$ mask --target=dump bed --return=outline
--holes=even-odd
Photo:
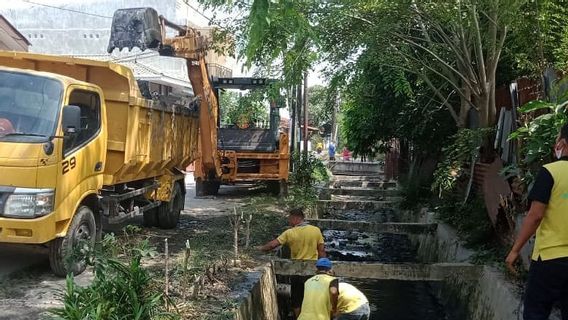
[[[196,111],[187,106],[169,104],[158,100],[148,100],[142,97],[135,78],[129,68],[114,63],[39,54],[0,51],[0,65],[8,67],[48,72],[62,75],[99,86],[104,92],[108,130],[107,153],[104,176],[104,185],[111,185],[154,177],[161,175],[167,170],[187,167],[195,158],[197,153],[198,116]]]

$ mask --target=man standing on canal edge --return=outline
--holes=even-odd
[[[507,265],[510,271],[515,273],[514,265],[519,256],[520,250],[536,231],[536,239],[529,272],[524,304],[524,320],[543,320],[548,319],[554,304],[559,301],[563,320],[568,320],[568,124],[563,126],[556,140],[555,155],[559,161],[545,165],[539,172],[529,196],[531,205],[518,236],[506,260]]]
[[[330,320],[336,312],[337,308],[339,292],[338,285],[338,279],[333,276],[332,265],[331,261],[326,258],[319,258],[316,263],[316,275],[308,279],[305,283],[305,292],[300,315],[298,320]]]
[[[269,242],[260,248],[261,251],[267,252],[281,245],[288,245],[290,249],[291,259],[300,260],[310,260],[315,261],[318,259],[326,256],[324,245],[324,240],[321,231],[318,227],[310,225],[305,221],[305,217],[302,209],[292,209],[289,213],[288,221],[291,228],[282,233],[279,237]],[[299,315],[304,295],[304,282],[310,277],[300,276],[291,276],[291,302],[296,318]]]

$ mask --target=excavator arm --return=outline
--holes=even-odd
[[[199,115],[199,147],[202,172],[195,173],[207,180],[218,181],[222,174],[220,159],[217,149],[217,126],[219,114],[219,105],[210,81],[205,58],[208,47],[207,40],[196,29],[185,26],[180,26],[169,21],[151,8],[118,9],[114,15],[111,30],[111,34],[107,51],[111,53],[117,47],[120,51],[124,48],[130,49],[137,47],[143,50],[149,49],[157,51],[163,56],[169,56],[183,58],[187,61],[187,66],[189,77],[194,93],[199,99],[200,110]],[[166,27],[175,30],[178,34],[172,37],[166,37]]]

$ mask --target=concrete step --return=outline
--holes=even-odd
[[[417,234],[421,235],[428,234],[435,234],[438,226],[437,224],[429,223],[376,223],[360,221],[353,221],[329,219],[308,219],[308,222],[313,225],[325,230],[339,230],[363,232],[378,233],[407,234]]]
[[[396,182],[374,181],[369,181],[347,180],[338,180],[332,182],[331,185],[334,188],[351,188],[355,187],[362,188],[390,189],[394,189],[398,186]]]
[[[397,206],[397,202],[387,201],[382,201],[368,200],[364,201],[358,200],[317,200],[317,211],[318,217],[322,217],[328,215],[333,215],[337,213],[349,210],[353,210],[365,212],[370,212],[385,208],[394,208]]]
[[[336,181],[367,181],[372,182],[370,181],[377,182],[381,182],[385,179],[384,178],[383,174],[380,174],[376,175],[337,175],[333,176],[333,180]]]
[[[452,278],[457,278],[463,281],[478,281],[483,271],[483,266],[479,266],[466,263],[447,263],[425,264],[390,264],[335,261],[333,263],[333,269],[337,277],[368,279],[411,281],[441,281]],[[307,276],[314,275],[315,271],[315,261],[310,261],[288,260],[279,259],[272,262],[276,274],[281,275],[300,275]]]
[[[331,161],[328,163],[328,167],[333,174],[349,174],[354,175],[361,174],[380,174],[382,171],[382,166],[377,162],[372,162],[338,161]]]
[[[394,196],[383,196],[379,195],[371,196],[363,196],[341,195],[330,195],[332,196],[328,199],[321,199],[323,200],[346,201],[387,201],[396,203],[400,203],[402,201],[402,197]]]
[[[329,192],[331,195],[352,196],[382,197],[389,196],[395,197],[399,195],[399,191],[392,189],[383,189],[361,188],[329,188]]]

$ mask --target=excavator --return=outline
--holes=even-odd
[[[284,107],[271,100],[270,107],[270,129],[250,129],[220,128],[220,120],[219,91],[226,89],[255,90],[269,85],[273,80],[258,78],[211,78],[208,73],[206,56],[211,44],[209,40],[194,28],[173,23],[157,13],[154,8],[130,8],[117,10],[113,17],[108,52],[127,48],[131,50],[136,47],[143,51],[148,49],[157,51],[160,55],[186,59],[189,78],[199,105],[199,130],[198,155],[195,165],[196,196],[216,195],[221,184],[233,184],[247,182],[265,182],[273,192],[282,196],[286,196],[289,170],[289,145],[287,132],[279,132],[279,108]],[[168,36],[168,30],[173,30],[176,35]]]

